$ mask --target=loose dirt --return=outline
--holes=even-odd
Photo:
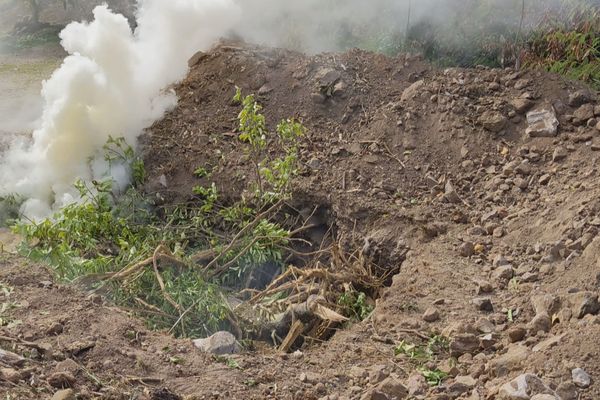
[[[347,251],[359,249],[384,270],[397,272],[376,301],[375,312],[364,321],[340,329],[331,340],[282,355],[266,345],[230,357],[234,362],[202,354],[190,342],[147,330],[140,321],[96,295],[88,296],[75,287],[58,285],[44,268],[7,255],[1,260],[0,281],[5,285],[2,318],[2,348],[30,358],[24,367],[5,370],[0,386],[10,398],[50,398],[58,386],[71,386],[79,398],[220,399],[382,399],[403,398],[448,399],[527,399],[544,392],[561,399],[598,399],[600,370],[598,298],[600,279],[598,261],[600,216],[598,163],[600,146],[598,97],[579,84],[545,73],[481,68],[437,70],[414,57],[389,58],[357,50],[342,54],[325,54],[312,57],[279,49],[267,49],[240,43],[224,43],[208,53],[195,56],[188,77],[174,88],[180,98],[178,106],[146,132],[142,144],[149,176],[146,192],[160,195],[170,204],[189,201],[193,185],[210,183],[192,176],[197,166],[211,167],[213,180],[226,201],[239,198],[253,169],[235,132],[238,107],[230,102],[237,85],[246,93],[257,93],[271,128],[282,118],[297,117],[308,129],[301,146],[302,172],[294,183],[293,208],[322,208],[322,222]],[[449,351],[420,365],[449,374],[443,384],[432,388],[423,383],[415,358],[393,354],[400,343],[422,344],[432,333],[449,337]],[[527,134],[526,111],[551,106],[560,122],[557,136],[535,138]],[[504,385],[525,372],[541,378],[543,386],[530,384],[526,395],[510,394]],[[593,378],[588,388],[574,387],[571,370],[581,368]],[[68,368],[69,376],[58,374]]]

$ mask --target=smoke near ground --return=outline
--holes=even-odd
[[[29,199],[22,208],[25,214],[33,218],[47,216],[54,209],[78,199],[73,184],[76,179],[101,179],[109,173],[107,163],[103,160],[102,149],[109,136],[122,137],[134,145],[138,135],[176,103],[175,95],[164,89],[185,76],[189,57],[199,50],[207,50],[218,38],[234,34],[254,43],[293,48],[311,53],[342,50],[353,47],[386,52],[403,50],[411,38],[423,42],[423,49],[436,51],[435,43],[428,49],[428,37],[434,35],[448,41],[462,53],[466,50],[459,48],[486,29],[497,33],[497,43],[514,43],[516,31],[532,25],[543,10],[560,6],[565,0],[544,1],[540,0],[354,0],[140,0],[136,14],[136,27],[133,32],[128,20],[102,5],[94,9],[92,23],[70,23],[61,34],[62,45],[69,54],[61,66],[43,86],[43,113],[31,141],[23,139],[2,156],[0,167],[0,195],[17,193]],[[128,172],[125,166],[110,171],[122,186],[127,182]]]
[[[239,10],[231,0],[147,0],[140,3],[136,31],[132,32],[127,19],[110,11],[106,5],[95,8],[93,23],[71,23],[61,33],[62,45],[69,54],[61,66],[43,86],[44,108],[39,127],[34,131],[32,141],[24,140],[14,145],[5,155],[0,170],[0,194],[17,193],[27,198],[22,211],[31,218],[46,217],[55,208],[76,201],[77,195],[72,184],[78,179],[90,180],[105,178],[110,171],[101,151],[109,136],[122,137],[133,144],[140,132],[176,104],[175,94],[163,90],[170,84],[184,77],[187,70],[187,61],[196,51],[208,48],[239,20]],[[110,170],[117,182],[126,183],[128,176],[126,168]]]

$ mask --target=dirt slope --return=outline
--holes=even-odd
[[[175,398],[154,391],[160,387],[190,398],[279,399],[380,399],[405,398],[404,385],[415,399],[528,399],[545,392],[555,399],[598,399],[600,370],[598,296],[600,281],[598,261],[600,216],[598,163],[600,113],[595,93],[578,93],[582,86],[548,74],[484,69],[436,70],[414,58],[388,58],[360,51],[309,57],[292,52],[228,43],[195,58],[189,76],[175,88],[180,98],[179,106],[148,131],[144,141],[150,193],[159,192],[168,203],[188,200],[193,185],[204,182],[191,174],[199,166],[214,167],[212,178],[227,199],[239,196],[252,169],[235,134],[237,107],[230,103],[237,84],[245,93],[256,92],[270,124],[294,115],[309,128],[301,147],[302,173],[294,186],[294,207],[322,207],[324,221],[348,250],[361,248],[383,268],[399,272],[379,299],[373,316],[338,332],[330,341],[284,356],[266,348],[235,356],[239,369],[198,353],[190,343],[146,330],[141,323],[95,298],[87,299],[77,289],[39,283],[51,279],[37,265],[24,269],[20,260],[4,259],[0,281],[14,289],[9,300],[20,304],[5,314],[23,323],[2,328],[4,335],[53,346],[48,355],[28,364],[27,378],[15,384],[3,383],[5,392],[32,399],[32,390],[45,390],[38,398],[50,397],[52,378],[61,359],[71,357],[75,381],[70,383],[81,398],[161,398]],[[394,356],[394,347],[403,341],[419,344],[433,332],[450,337],[450,350],[419,364],[430,370],[442,369],[451,376],[440,386],[428,388],[416,371],[419,363],[405,355]],[[552,105],[560,122],[557,136],[535,138],[527,134],[526,111]],[[527,394],[508,394],[505,384],[523,373],[532,373],[543,381],[536,386],[530,376]],[[580,367],[592,378],[589,387],[575,387],[571,372]],[[70,348],[87,339],[95,346],[75,353]],[[27,354],[22,342],[14,351]],[[57,321],[63,328],[48,332]],[[131,379],[159,377],[160,381]]]

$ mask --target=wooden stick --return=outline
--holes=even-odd
[[[278,350],[285,353],[289,352],[291,347],[296,340],[302,333],[304,329],[304,324],[299,320],[295,320],[290,329],[288,333],[280,346]]]

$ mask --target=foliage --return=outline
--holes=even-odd
[[[403,340],[393,349],[396,356],[401,355],[405,355],[412,361],[417,364],[417,369],[425,378],[429,385],[434,386],[440,385],[444,380],[448,378],[448,374],[436,368],[432,369],[426,366],[429,361],[435,360],[442,355],[447,355],[449,348],[449,341],[445,336],[433,335],[429,340],[426,345],[418,345],[409,343]]]
[[[250,158],[254,165],[257,182],[255,194],[261,202],[272,202],[285,197],[289,194],[289,185],[293,177],[297,175],[298,151],[298,139],[304,135],[305,129],[301,123],[292,119],[282,120],[277,127],[274,135],[267,130],[265,117],[261,113],[262,107],[256,101],[254,95],[243,96],[240,88],[236,88],[236,93],[233,100],[242,105],[242,109],[238,116],[239,124],[239,139],[249,144],[249,151]],[[268,145],[279,148],[284,152],[284,157],[273,157],[266,150]]]
[[[261,125],[264,118],[252,96],[248,96],[239,118],[242,133],[258,160],[259,174],[257,179],[263,179],[265,192],[257,193],[253,203],[242,200],[229,205],[222,204],[216,184],[198,185],[192,189],[196,199],[193,203],[161,208],[156,206],[138,190],[146,178],[143,162],[123,138],[109,138],[104,148],[104,158],[110,168],[126,166],[132,178],[131,186],[123,193],[117,193],[112,178],[87,182],[79,180],[74,184],[80,195],[79,201],[64,207],[50,218],[40,221],[18,221],[13,228],[26,239],[21,251],[32,258],[46,261],[53,266],[59,278],[69,281],[77,281],[107,293],[119,304],[128,307],[145,316],[150,326],[157,329],[167,329],[181,336],[206,335],[226,326],[231,314],[219,283],[238,288],[252,269],[266,262],[282,263],[284,250],[289,243],[289,231],[259,214],[278,201],[287,197],[291,180],[296,175],[297,153],[297,139],[304,131],[302,125],[292,120],[283,121],[278,125],[275,138],[284,156],[280,158],[267,155],[267,130]],[[192,261],[194,255],[208,248],[216,250],[214,270],[204,271]],[[126,280],[106,279],[149,258],[151,262]],[[168,249],[180,262],[175,263],[156,258],[157,249]],[[208,179],[211,175],[207,168],[200,167],[193,172],[200,179]]]
[[[338,304],[341,308],[344,315],[356,321],[362,321],[370,315],[374,308],[372,305],[367,302],[367,297],[365,293],[352,290],[350,290],[343,293],[338,300]]]
[[[540,67],[552,72],[558,73],[574,79],[581,80],[589,83],[596,88],[600,88],[600,7],[587,4],[575,4],[568,8],[555,13],[548,13],[541,22],[537,31],[532,34],[528,42],[528,46],[524,56],[524,63],[530,67]]]

